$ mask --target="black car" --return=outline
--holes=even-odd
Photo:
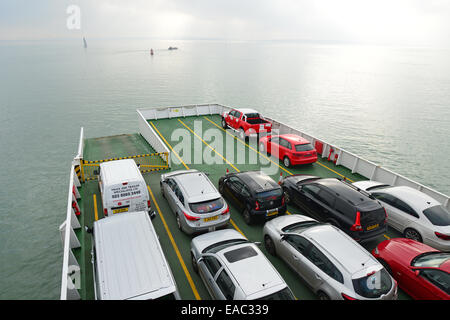
[[[284,178],[281,184],[284,192],[287,203],[296,205],[317,220],[330,223],[340,228],[356,240],[361,242],[370,240],[379,236],[385,232],[387,227],[387,216],[386,212],[382,206],[374,197],[343,180],[335,178],[322,178],[314,176],[302,175],[294,175]]]
[[[258,171],[247,171],[249,172],[230,173],[220,178],[218,187],[220,193],[238,208],[242,212],[245,223],[250,224],[258,220],[262,221],[286,213],[286,206],[282,188],[271,178],[262,172]]]

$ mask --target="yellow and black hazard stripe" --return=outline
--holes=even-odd
[[[76,165],[75,168],[74,168],[77,175],[78,179],[81,179],[81,170],[80,165]]]

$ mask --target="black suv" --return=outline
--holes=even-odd
[[[230,173],[220,178],[218,186],[219,192],[231,202],[242,212],[244,220],[247,224],[251,224],[257,220],[265,221],[266,219],[274,217],[278,215],[285,214],[286,210],[286,206],[282,188],[271,178],[262,172],[258,171],[247,171],[249,172]]]
[[[338,227],[348,234],[357,241],[366,241],[374,239],[385,232],[387,227],[387,216],[386,212],[380,203],[371,195],[344,180],[333,178],[320,178],[315,176],[301,175],[293,175],[283,179],[281,185],[283,189],[287,203],[296,205],[303,209],[306,213],[320,221],[328,222]]]

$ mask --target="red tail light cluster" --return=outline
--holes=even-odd
[[[443,234],[438,232],[435,232],[435,235],[439,238],[443,240],[450,240],[450,235]]]
[[[108,216],[108,212],[107,209],[104,209],[104,215],[107,216]]]
[[[255,203],[255,210],[259,210],[260,209],[260,205],[257,200]]]
[[[149,200],[148,199],[147,204],[148,208],[152,207],[151,206],[151,201]]]
[[[222,211],[222,215],[229,213],[229,210],[230,212],[228,205],[223,213]]]
[[[282,199],[281,205],[283,206],[285,203],[285,196],[283,196]]]
[[[388,216],[386,209],[383,207],[383,208],[385,212],[385,218],[384,223],[387,224]]]
[[[360,214],[359,210],[356,214],[356,217],[354,225],[349,229],[352,231],[362,231],[363,229],[360,222]]]
[[[343,293],[341,293],[341,294],[345,301],[346,300],[357,300],[357,299],[347,295]]]
[[[184,212],[183,213],[187,220],[192,221],[197,221],[201,219],[199,218],[198,218],[191,216]]]

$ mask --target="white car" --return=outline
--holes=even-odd
[[[450,250],[450,214],[446,208],[437,201],[424,193],[407,186],[392,186],[374,181],[361,181],[353,183],[355,186],[372,194],[384,207],[388,215],[388,224],[395,229],[402,233],[406,237],[426,244],[439,250],[446,251]]]

